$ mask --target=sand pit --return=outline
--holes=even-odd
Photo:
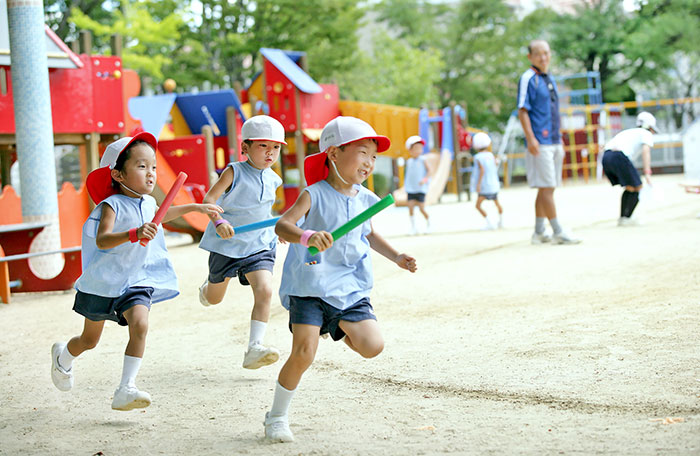
[[[14,295],[12,305],[0,305],[0,454],[164,455],[267,454],[417,455],[450,454],[700,454],[700,235],[700,196],[683,192],[681,175],[655,177],[655,193],[638,207],[643,226],[623,228],[616,227],[620,191],[601,183],[566,185],[556,193],[560,220],[585,241],[575,246],[530,245],[534,192],[522,186],[503,190],[500,195],[506,213],[504,230],[483,232],[473,203],[448,202],[431,208],[434,232],[429,235],[409,237],[406,208],[390,208],[375,218],[375,226],[399,249],[415,255],[420,270],[413,276],[375,255],[375,286],[372,299],[387,344],[384,352],[373,360],[363,360],[342,344],[322,339],[315,363],[305,375],[291,407],[290,420],[296,443],[271,445],[263,441],[263,414],[270,404],[280,364],[254,371],[241,369],[252,301],[250,290],[233,284],[224,303],[208,309],[199,305],[196,290],[206,274],[206,253],[183,237],[169,236],[169,249],[180,280],[181,296],[152,308],[148,346],[137,384],[153,396],[153,404],[143,411],[117,412],[110,410],[111,396],[119,380],[127,330],[107,322],[100,345],[75,361],[76,385],[71,393],[56,391],[50,380],[50,348],[53,341],[65,340],[81,331],[82,318],[72,312],[73,292],[35,295]],[[291,345],[286,313],[276,296],[266,341],[280,349],[285,360]],[[286,247],[280,245],[275,273],[277,285]]]

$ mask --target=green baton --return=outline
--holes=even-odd
[[[331,233],[333,240],[335,241],[363,223],[381,211],[393,204],[394,200],[393,196],[390,194],[385,197],[344,224]],[[319,252],[317,248],[312,246],[308,248],[310,254],[313,256]]]

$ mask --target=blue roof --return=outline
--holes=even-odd
[[[297,60],[301,57],[302,53],[293,53],[277,49],[261,48],[260,53],[278,69],[301,91],[305,93],[320,93],[322,89],[303,69],[296,64],[293,58]]]

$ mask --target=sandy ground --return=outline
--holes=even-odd
[[[181,296],[152,308],[148,345],[138,384],[153,395],[153,405],[141,411],[117,412],[110,409],[111,396],[119,380],[127,330],[107,323],[100,345],[75,361],[76,385],[70,393],[58,392],[50,381],[50,348],[53,341],[65,340],[81,331],[82,319],[71,310],[74,292],[14,296],[11,305],[0,305],[0,454],[142,455],[285,454],[323,455],[406,454],[700,454],[699,258],[700,196],[686,194],[678,185],[683,176],[657,176],[654,193],[638,207],[644,226],[620,229],[616,225],[620,191],[598,182],[586,185],[570,183],[556,193],[561,220],[585,241],[577,246],[530,245],[534,192],[522,186],[502,190],[506,229],[483,233],[473,203],[448,201],[431,208],[434,231],[430,235],[407,237],[406,208],[390,208],[375,218],[375,227],[397,247],[416,256],[420,270],[413,276],[376,255],[373,301],[386,341],[386,349],[377,359],[364,360],[342,344],[322,339],[315,363],[304,377],[289,412],[295,443],[271,445],[263,440],[262,418],[272,399],[273,388],[281,363],[250,372],[241,368],[252,300],[250,290],[234,284],[222,305],[203,309],[195,294],[206,273],[206,254],[183,237],[169,236],[169,248],[180,280]],[[266,341],[278,347],[285,360],[291,345],[286,313],[276,295]],[[280,246],[275,274],[277,286],[286,247]],[[670,416],[678,422],[663,424]]]

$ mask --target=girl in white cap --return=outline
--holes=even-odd
[[[124,137],[107,146],[99,167],[88,175],[86,185],[90,196],[97,206],[91,213],[83,226],[82,243],[82,256],[83,272],[75,284],[77,291],[73,309],[85,317],[83,332],[66,343],[55,343],[52,348],[52,381],[59,390],[68,391],[73,387],[74,379],[72,365],[75,358],[85,351],[94,348],[99,341],[106,320],[111,320],[129,328],[129,339],[124,356],[122,378],[113,398],[112,409],[123,411],[146,407],[151,403],[151,395],[136,388],[135,381],[144,354],[150,305],[179,295],[177,280],[165,246],[163,231],[151,222],[158,208],[155,199],[149,195],[154,189],[156,181],[156,138],[144,131],[132,137]],[[213,214],[221,212],[221,208],[212,204],[190,204],[169,207],[163,220],[163,224],[191,211]],[[139,240],[150,240],[144,247]]]
[[[407,193],[407,203],[409,211],[409,216],[411,225],[410,232],[413,235],[417,233],[414,215],[414,208],[417,206],[426,221],[426,233],[430,231],[430,226],[429,215],[425,209],[425,197],[428,190],[430,175],[430,170],[426,160],[426,156],[422,153],[425,142],[419,135],[415,135],[408,138],[404,144],[411,157],[407,159],[405,169],[405,189]]]
[[[377,154],[388,149],[391,143],[387,137],[378,135],[368,123],[354,117],[338,117],[324,126],[319,143],[320,153],[306,157],[304,171],[308,184],[295,203],[278,221],[275,229],[281,238],[291,243],[285,261],[280,289],[281,304],[290,311],[289,327],[293,334],[292,350],[278,377],[272,406],[265,416],[265,435],[269,440],[287,442],[294,440],[288,422],[288,408],[303,374],[310,366],[315,356],[320,335],[329,334],[335,340],[343,340],[350,348],[366,358],[373,358],[382,352],[384,344],[369,297],[373,282],[370,254],[370,248],[396,263],[398,267],[415,273],[417,263],[413,257],[398,252],[374,230],[369,220],[334,242],[330,233],[380,200],[376,195],[361,185],[373,171]],[[320,253],[311,257],[308,246],[316,247]]]
[[[637,220],[631,217],[639,201],[639,193],[642,188],[642,182],[638,172],[632,162],[641,154],[644,174],[647,184],[651,185],[651,177],[650,155],[654,142],[652,133],[656,133],[656,119],[650,112],[641,112],[637,115],[636,122],[637,127],[624,130],[615,135],[604,147],[604,153],[599,156],[603,158],[599,164],[612,185],[619,185],[625,188],[621,198],[621,210],[618,226],[630,226],[638,224]]]
[[[485,230],[493,230],[495,227],[488,218],[486,211],[481,207],[484,200],[490,200],[494,202],[497,208],[499,216],[498,221],[498,228],[503,228],[503,210],[498,199],[498,193],[500,189],[500,184],[498,174],[498,162],[495,156],[489,149],[491,142],[490,136],[483,132],[477,132],[472,139],[472,149],[477,152],[474,157],[474,165],[470,183],[471,191],[477,193],[476,208],[485,220]]]
[[[261,221],[271,218],[271,209],[276,197],[276,191],[283,181],[271,168],[278,159],[282,145],[286,145],[284,128],[280,122],[266,115],[250,117],[242,126],[242,151],[247,157],[246,161],[229,163],[215,184],[209,189],[203,201],[220,205],[225,211],[221,214],[213,214],[200,243],[200,248],[210,252],[208,277],[199,289],[199,300],[202,305],[207,306],[220,303],[223,299],[230,279],[236,277],[242,285],[251,285],[254,301],[251,317],[248,346],[244,354],[243,368],[254,369],[277,362],[280,352],[275,348],[262,345],[269,317],[272,292],[272,272],[276,255],[277,238],[272,227],[236,235],[232,227]]]

